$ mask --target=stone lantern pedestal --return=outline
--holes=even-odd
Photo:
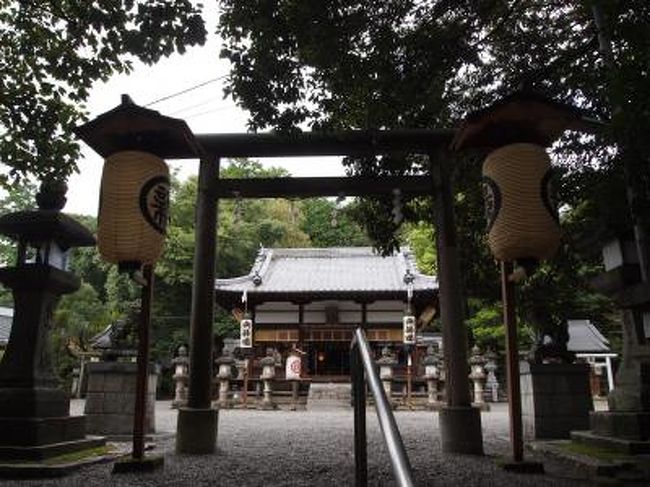
[[[80,286],[79,278],[66,270],[67,249],[76,246],[91,246],[95,240],[85,227],[59,212],[59,208],[48,206],[44,209],[7,214],[0,218],[0,232],[18,241],[16,265],[0,269],[0,282],[12,290],[15,309],[11,335],[0,368],[0,461],[39,461],[55,456],[102,445],[106,440],[96,437],[86,437],[85,416],[69,416],[69,394],[61,388],[52,368],[49,339],[53,312],[61,296],[76,291]]]

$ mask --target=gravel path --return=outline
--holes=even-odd
[[[353,433],[353,416],[351,411],[341,410],[320,412],[258,411],[229,410],[219,412],[218,454],[206,456],[180,456],[175,454],[173,438],[157,443],[156,450],[165,452],[165,467],[154,473],[111,475],[111,463],[87,467],[72,475],[59,480],[12,482],[17,485],[96,486],[199,486],[208,485],[231,486],[350,486],[354,484]],[[478,457],[441,454],[437,414],[429,412],[397,412],[396,417],[419,486],[500,486],[504,485],[539,486],[586,486],[591,484],[550,473],[544,476],[518,475],[504,472],[498,465],[499,457],[506,458],[509,452],[507,416],[503,405],[498,405],[497,411],[482,414],[486,457]],[[368,440],[369,486],[395,486],[389,462],[374,413],[368,410]],[[175,429],[176,412],[164,401],[157,404],[157,431],[171,431]],[[73,412],[82,409],[78,402],[72,406]]]

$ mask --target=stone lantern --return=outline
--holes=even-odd
[[[217,404],[220,409],[226,409],[232,407],[229,395],[230,395],[230,380],[237,376],[236,375],[235,360],[230,350],[225,349],[222,356],[216,359],[214,364],[218,366],[217,379],[219,384],[218,395],[218,400]],[[233,374],[234,369],[235,373]]]
[[[427,383],[427,389],[428,395],[427,404],[427,408],[434,410],[439,406],[438,395],[438,381],[440,378],[440,367],[439,369],[440,360],[439,356],[433,345],[430,345],[427,349],[426,356],[424,357],[423,362],[425,369],[425,373],[424,377]]]
[[[623,311],[623,343],[622,358],[616,374],[615,386],[608,396],[608,411],[593,411],[590,416],[590,431],[574,431],[571,435],[573,439],[591,444],[602,445],[628,453],[650,453],[650,380],[648,380],[650,367],[650,280],[644,274],[637,246],[634,242],[634,235],[631,228],[628,233],[624,232],[605,239],[602,250],[605,272],[590,281],[593,287],[610,296]]]
[[[495,373],[498,367],[496,362],[497,354],[489,349],[485,356],[486,362],[484,368],[487,374],[486,382],[487,394],[489,399],[488,400],[492,402],[499,402],[499,397],[498,392],[500,386]]]
[[[172,402],[172,408],[176,408],[186,406],[188,394],[188,388],[187,386],[189,374],[189,361],[187,349],[184,345],[178,348],[178,356],[171,361],[174,365],[174,372],[173,379],[175,383],[175,396]]]
[[[472,349],[472,354],[470,358],[470,363],[471,371],[469,377],[473,381],[474,404],[482,409],[487,408],[483,397],[486,375],[483,367],[486,362],[484,357],[480,352],[478,345],[475,345]]]
[[[394,368],[397,364],[397,360],[386,345],[381,349],[381,357],[377,360],[377,364],[379,367],[379,374],[388,400],[391,402],[392,387],[392,383],[394,376]]]
[[[272,382],[275,377],[275,373],[276,361],[274,351],[272,348],[267,348],[267,355],[259,361],[262,368],[262,373],[261,378],[263,382],[263,399],[260,405],[260,409],[274,409],[278,406],[273,402],[272,391]]]
[[[85,439],[85,416],[69,417],[69,397],[67,392],[61,389],[52,367],[49,340],[53,313],[61,296],[78,291],[81,279],[67,271],[67,251],[73,247],[94,246],[95,240],[91,233],[76,221],[60,212],[65,203],[66,184],[44,183],[37,197],[38,210],[16,212],[0,217],[0,233],[17,242],[17,253],[15,265],[0,269],[0,282],[12,290],[15,308],[11,335],[0,368],[0,459],[38,460],[103,444],[103,439]]]

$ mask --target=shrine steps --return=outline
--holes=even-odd
[[[336,409],[351,409],[351,383],[311,383],[307,400],[307,411],[324,411]]]

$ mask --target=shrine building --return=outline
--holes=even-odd
[[[253,336],[252,351],[254,357],[264,357],[268,348],[274,348],[282,357],[283,361],[294,347],[304,352],[302,370],[303,377],[320,380],[349,376],[349,354],[353,330],[359,326],[363,327],[374,350],[378,353],[381,348],[388,346],[403,364],[407,363],[404,343],[403,318],[408,312],[409,293],[411,314],[416,317],[418,328],[432,320],[438,309],[438,283],[436,277],[421,274],[410,251],[406,248],[384,258],[369,247],[341,247],[337,248],[305,248],[261,249],[248,275],[215,281],[215,297],[217,304],[239,317],[247,310],[253,322]]]

